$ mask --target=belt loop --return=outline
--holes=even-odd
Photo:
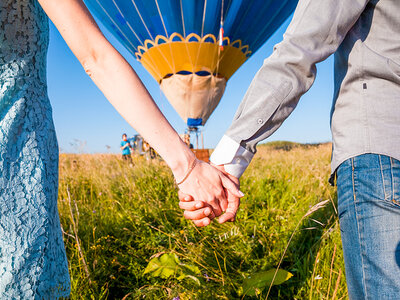
[[[328,180],[328,181],[331,186],[335,186],[337,181],[336,178],[337,180],[337,168],[331,175]]]

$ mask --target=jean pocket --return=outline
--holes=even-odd
[[[337,170],[337,188],[338,206],[339,220],[341,220],[348,215],[349,208],[353,204],[354,200],[353,178],[352,163],[352,159],[348,159],[339,166]]]
[[[395,159],[391,158],[391,162],[392,180],[392,202],[399,206],[400,206],[400,161]]]
[[[399,198],[400,190],[400,163],[399,161],[387,156],[380,155],[379,158],[380,159],[381,175],[383,187],[384,197],[384,201],[388,201],[397,206],[400,207],[400,196]]]

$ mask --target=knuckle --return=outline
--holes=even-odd
[[[206,207],[203,211],[203,215],[206,216],[210,215],[212,211],[211,209],[207,207],[207,209]]]
[[[185,215],[183,216],[187,219],[192,219],[190,217],[190,213],[189,212],[185,210],[183,215]]]
[[[203,223],[200,221],[196,220],[192,222],[196,225],[194,226],[201,227],[203,226]]]

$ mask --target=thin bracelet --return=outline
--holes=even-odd
[[[188,178],[192,171],[195,167],[197,164],[197,158],[195,157],[188,170],[186,174],[183,179],[179,182],[176,182],[176,185],[180,185],[181,184]]]

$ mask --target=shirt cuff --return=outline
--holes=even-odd
[[[238,178],[242,175],[248,166],[252,159],[254,155],[251,151],[247,150],[238,143],[229,137],[224,135],[218,144],[211,156],[210,160],[213,164],[220,165],[224,165],[225,171],[230,174]]]

